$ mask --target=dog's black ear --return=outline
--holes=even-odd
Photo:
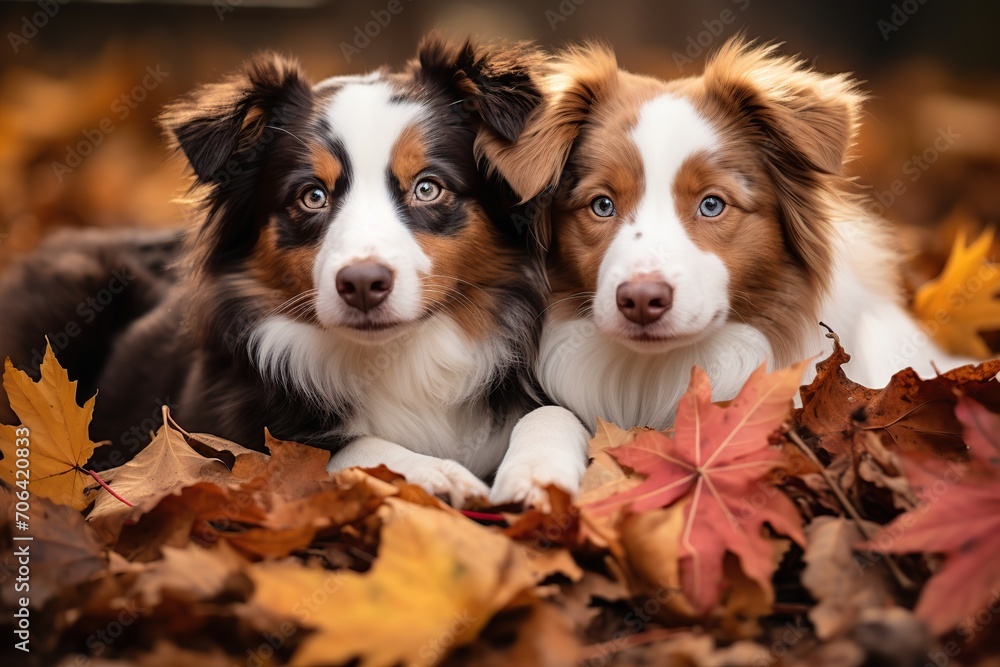
[[[470,40],[462,42],[451,41],[436,32],[422,39],[410,70],[415,79],[423,85],[443,91],[481,119],[487,131],[508,142],[515,141],[521,133],[528,117],[543,99],[537,81],[542,61],[541,52],[529,43],[514,43],[496,42],[477,44]]]
[[[523,201],[528,201],[558,185],[572,147],[596,103],[607,97],[617,82],[617,62],[613,51],[603,45],[589,44],[570,48],[544,65],[538,78],[544,100],[528,117],[520,134],[514,139],[485,135],[478,138],[476,148],[489,167],[505,179]]]
[[[835,217],[826,208],[831,201],[842,201],[846,179],[845,166],[857,129],[864,95],[858,90],[858,84],[843,74],[822,74],[800,60],[780,55],[776,46],[758,46],[735,37],[721,48],[706,64],[704,79],[709,104],[715,105],[723,118],[735,119],[738,134],[755,143],[778,193],[779,211],[784,232],[791,248],[814,280],[821,281],[830,269],[829,233]]]
[[[203,86],[190,95],[168,106],[160,120],[176,147],[184,153],[200,183],[206,184],[219,179],[231,160],[252,149],[267,125],[281,127],[291,115],[311,107],[311,88],[297,62],[269,53],[254,57],[237,73],[222,82]]]

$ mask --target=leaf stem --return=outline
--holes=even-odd
[[[816,465],[824,479],[848,514],[856,524],[860,533],[870,542],[875,535],[869,530],[860,514],[847,497],[839,485],[830,475],[826,468],[813,451],[802,439],[792,427],[786,427],[785,433],[794,444]],[[914,588],[914,582],[902,572],[891,555],[885,553],[885,563],[899,586],[905,590]]]
[[[83,470],[93,477],[102,488],[103,488],[115,498],[129,507],[134,507],[134,505],[120,495],[107,484],[97,472],[90,470]]]

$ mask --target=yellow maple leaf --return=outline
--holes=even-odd
[[[987,229],[967,248],[965,233],[959,232],[946,265],[939,277],[923,285],[916,293],[913,305],[915,314],[942,347],[950,353],[984,359],[994,356],[980,335],[983,331],[1000,330],[1000,264],[988,262],[987,256],[992,246],[995,230]]]
[[[249,569],[256,588],[250,604],[262,615],[294,617],[303,625],[318,630],[302,642],[290,664],[297,666],[340,664],[359,657],[361,667],[387,667],[394,664],[433,665],[443,660],[452,648],[472,641],[495,614],[532,585],[533,577],[522,554],[507,537],[476,524],[455,513],[389,500],[392,511],[382,531],[378,558],[369,573],[336,572],[304,567],[294,562],[260,563]]]
[[[97,445],[90,440],[88,433],[96,396],[87,401],[81,408],[76,402],[76,382],[69,380],[68,373],[57,361],[51,346],[47,346],[41,366],[41,379],[36,383],[25,373],[15,368],[8,357],[2,381],[12,408],[21,421],[21,427],[0,425],[0,452],[4,453],[0,466],[0,478],[12,486],[25,481],[32,494],[81,510],[89,504],[93,494],[85,490],[95,482],[83,469]],[[28,455],[26,468],[16,463],[26,448]]]

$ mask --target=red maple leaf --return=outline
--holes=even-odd
[[[635,513],[665,507],[683,499],[688,502],[679,551],[679,564],[683,589],[689,600],[703,613],[715,607],[721,589],[724,556],[728,550],[739,558],[743,571],[768,591],[776,567],[774,545],[764,536],[763,523],[769,523],[775,530],[804,544],[800,517],[793,503],[766,480],[770,472],[786,464],[781,450],[770,445],[770,437],[789,415],[805,362],[767,375],[763,366],[754,372],[728,408],[712,404],[709,377],[699,368],[693,368],[689,389],[680,400],[673,438],[653,430],[639,434],[632,444],[608,449],[619,463],[647,476],[641,485],[587,505],[588,510],[600,516],[624,508]]]
[[[915,612],[935,634],[943,634],[983,608],[1000,590],[1000,526],[1000,417],[969,398],[961,397],[956,405],[955,414],[964,427],[964,439],[969,448],[971,462],[965,467],[935,459],[906,457],[903,462],[907,477],[924,502],[912,510],[897,517],[865,546],[886,553],[939,553],[945,556],[944,565],[928,582],[921,594]]]

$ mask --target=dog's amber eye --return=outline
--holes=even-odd
[[[704,198],[701,202],[698,210],[699,214],[705,217],[713,218],[718,216],[722,213],[726,206],[725,202],[717,196],[711,195]]]
[[[328,197],[326,191],[316,186],[305,191],[300,198],[301,203],[308,209],[320,209],[326,207],[328,203]]]
[[[439,183],[431,179],[422,179],[416,183],[413,193],[415,200],[425,203],[433,202],[441,196],[443,189]]]
[[[614,216],[616,211],[614,203],[608,196],[597,196],[591,203],[591,209],[595,215],[605,218]]]

